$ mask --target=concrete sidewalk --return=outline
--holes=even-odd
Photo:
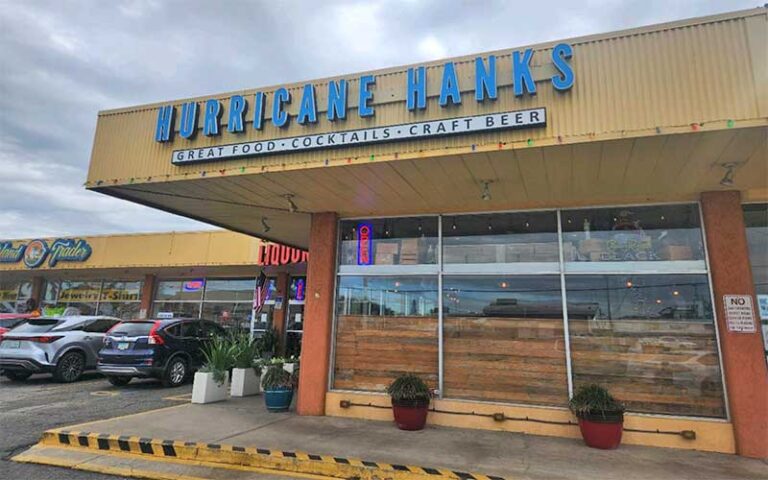
[[[397,465],[413,465],[457,472],[469,472],[510,479],[643,479],[768,479],[768,464],[762,461],[721,454],[625,445],[614,451],[603,451],[588,448],[579,440],[534,436],[513,433],[431,427],[419,432],[401,432],[391,423],[324,417],[300,417],[290,413],[275,414],[266,412],[261,396],[257,396],[207,405],[186,404],[136,415],[88,423],[61,429],[70,432],[92,432],[91,448],[96,448],[95,435],[102,434],[115,437],[140,437],[156,439],[175,440],[179,457],[183,457],[180,449],[193,443],[252,447],[281,452],[304,452],[330,458],[352,458]],[[78,445],[74,435],[71,442]],[[237,446],[234,453],[243,451]]]

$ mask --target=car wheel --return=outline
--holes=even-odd
[[[163,387],[177,387],[183,384],[187,377],[188,373],[188,365],[185,359],[181,357],[175,357],[169,361],[162,378]]]
[[[108,376],[107,379],[113,386],[121,387],[126,385],[131,381],[132,377],[124,377],[112,376]]]
[[[32,374],[32,372],[16,371],[5,371],[4,374],[9,380],[14,381],[23,381],[29,378]]]
[[[54,374],[54,380],[65,383],[69,383],[77,381],[81,376],[85,367],[85,359],[83,355],[77,352],[70,352],[62,356],[58,362]]]

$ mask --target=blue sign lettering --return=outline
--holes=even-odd
[[[443,65],[440,92],[428,92],[427,69],[424,65],[406,69],[405,92],[406,107],[408,111],[426,110],[429,95],[434,97],[439,93],[438,105],[443,108],[462,103],[460,82],[455,61],[448,61]],[[193,139],[198,128],[198,112],[203,111],[203,134],[207,136],[219,136],[222,111],[221,101],[210,99],[203,105],[193,102],[182,103],[179,124],[179,135],[185,139]],[[497,61],[496,54],[474,59],[474,94],[476,102],[493,101],[498,98]],[[512,51],[510,75],[514,96],[536,95],[537,89],[532,68],[534,49],[528,48],[522,51]],[[562,92],[573,88],[575,76],[571,61],[574,55],[573,47],[569,44],[561,43],[554,46],[551,52],[551,62],[557,72],[550,77],[537,79],[551,82],[553,89]],[[347,119],[349,84],[347,79],[328,80],[326,119],[330,122]],[[376,85],[376,76],[368,74],[358,77],[358,116],[362,118],[375,116],[373,101]],[[278,87],[271,98],[271,120],[274,126],[282,128],[289,125],[291,115],[286,107],[291,104],[291,92],[285,87]],[[296,121],[300,125],[315,124],[318,120],[317,94],[314,83],[304,85]],[[241,95],[233,95],[229,100],[227,130],[232,133],[243,133],[246,128],[245,117],[249,107],[248,100]],[[165,105],[158,108],[155,138],[158,142],[172,141],[175,125],[176,105]],[[253,99],[252,129],[263,130],[268,98],[265,92],[255,92]],[[271,140],[264,143],[266,151],[274,151],[275,143]],[[334,145],[334,138],[329,138],[327,144]]]

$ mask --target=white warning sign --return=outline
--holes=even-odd
[[[756,333],[756,329],[752,299],[751,295],[724,295],[723,300],[726,320],[728,331],[740,333]]]

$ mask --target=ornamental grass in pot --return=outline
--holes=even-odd
[[[570,401],[569,408],[578,419],[580,430],[585,443],[592,448],[605,449],[615,449],[620,445],[623,429],[623,416],[625,409],[624,405],[613,397],[604,387],[594,384],[581,386]]]
[[[260,393],[260,387],[261,367],[254,361],[259,355],[257,343],[251,339],[247,333],[242,333],[232,337],[231,341],[232,345],[233,363],[231,386],[230,394],[234,397],[241,397]]]
[[[280,412],[289,410],[292,401],[294,388],[296,381],[296,376],[285,370],[282,365],[273,365],[269,367],[262,379],[262,385],[266,408],[272,412]]]
[[[394,417],[396,425],[403,430],[415,431],[423,429],[425,425],[430,402],[432,395],[431,391],[424,381],[414,374],[405,374],[400,376],[396,379],[388,386],[387,391],[391,397]]]
[[[210,403],[225,400],[229,391],[229,372],[232,367],[233,359],[233,351],[231,343],[223,337],[214,337],[207,347],[203,349],[204,363],[201,369],[195,373],[192,396],[192,403]]]

